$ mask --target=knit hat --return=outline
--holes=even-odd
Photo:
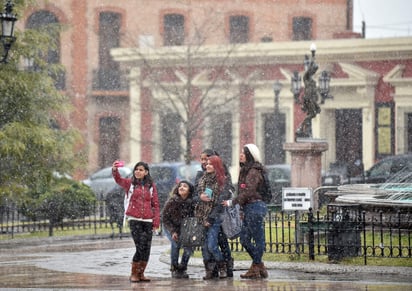
[[[180,186],[180,184],[184,183],[188,185],[189,187],[189,196],[192,196],[194,192],[194,187],[192,183],[186,180],[182,180],[176,185],[179,186]]]
[[[256,163],[257,162],[261,162],[261,158],[259,149],[258,148],[255,144],[246,144],[245,146],[249,151],[253,157]]]

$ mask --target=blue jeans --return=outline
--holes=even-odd
[[[221,227],[222,220],[220,218],[215,220],[215,221],[212,225],[207,228],[207,232],[206,237],[204,244],[202,248],[202,256],[204,261],[211,261],[220,262],[224,260],[224,258],[221,251],[220,251],[218,242],[219,234]]]
[[[242,229],[240,235],[240,241],[242,245],[251,257],[254,264],[258,264],[262,262],[263,254],[265,250],[265,233],[263,221],[266,214],[267,210],[266,204],[262,201],[258,201],[256,202],[250,203],[243,206],[244,217]]]
[[[184,266],[182,267],[187,267],[189,259],[193,253],[193,248],[189,247],[182,247],[179,242],[172,239],[170,232],[165,229],[165,233],[167,238],[168,238],[171,243],[171,251],[170,255],[171,265],[173,267],[177,267],[179,264],[179,258],[180,250],[183,249],[183,252],[180,265]]]

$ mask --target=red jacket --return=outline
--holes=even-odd
[[[154,182],[150,188],[148,185],[141,185],[137,186],[133,189],[133,193],[130,199],[128,208],[125,213],[127,215],[135,218],[146,219],[152,219],[153,223],[153,228],[155,229],[159,228],[160,224],[160,209],[157,190]],[[121,177],[118,171],[113,171],[113,176],[117,184],[119,184],[126,191],[125,196],[129,195],[129,191],[131,186],[131,179]]]

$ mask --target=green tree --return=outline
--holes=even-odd
[[[88,186],[76,181],[63,177],[61,178],[53,178],[47,191],[41,193],[37,201],[37,205],[35,205],[35,212],[37,217],[44,218],[49,220],[49,236],[53,236],[53,228],[63,221],[64,218],[72,219],[84,217],[93,213],[96,200],[94,193]]]
[[[15,202],[20,206],[35,205],[42,191],[50,189],[53,176],[57,173],[71,173],[79,158],[75,153],[74,148],[75,144],[81,141],[79,133],[75,130],[61,128],[58,121],[67,120],[71,109],[69,99],[55,88],[54,81],[51,77],[64,69],[58,64],[48,64],[44,59],[50,49],[58,45],[56,36],[63,28],[57,25],[50,27],[20,31],[16,31],[16,41],[13,45],[9,54],[8,63],[0,64],[0,201],[11,200]],[[14,12],[18,15],[30,5],[33,5],[33,1],[23,1],[15,1]],[[22,66],[28,61],[32,65],[28,67]]]

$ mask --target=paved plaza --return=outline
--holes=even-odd
[[[24,289],[41,290],[189,290],[197,289],[203,290],[335,290],[412,290],[412,268],[361,266],[347,266],[339,264],[278,262],[266,262],[269,272],[269,278],[260,280],[248,280],[240,279],[240,274],[249,267],[251,261],[235,261],[235,278],[205,281],[201,278],[204,274],[201,258],[191,258],[188,272],[190,276],[189,280],[170,278],[169,263],[169,242],[162,236],[154,237],[150,260],[145,274],[153,280],[149,283],[130,283],[128,279],[130,272],[130,261],[134,251],[133,241],[127,237],[122,239],[98,238],[53,238],[34,240],[23,240],[17,239],[0,242],[1,253],[0,262],[0,290],[20,290]]]

